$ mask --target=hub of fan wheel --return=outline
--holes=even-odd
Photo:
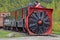
[[[41,25],[43,23],[42,20],[38,20],[38,25]]]

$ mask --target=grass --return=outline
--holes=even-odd
[[[52,33],[55,34],[60,34],[60,22],[58,21],[54,22],[53,21],[53,26]]]
[[[13,33],[14,35],[14,37],[21,37],[26,36],[22,33],[16,32],[6,31],[2,29],[0,29],[0,38],[10,38],[6,36],[10,33]]]
[[[0,38],[3,37],[1,38],[5,37],[7,37],[5,36],[11,32],[9,32],[5,31],[1,29],[0,32]]]

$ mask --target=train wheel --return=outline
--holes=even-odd
[[[18,32],[18,27],[16,27],[16,32]]]
[[[13,27],[11,27],[11,31],[13,31]]]
[[[3,29],[5,30],[6,29],[4,25]]]
[[[8,30],[8,27],[6,26],[3,27],[5,28],[3,29]]]
[[[8,30],[11,30],[11,27],[9,25]]]
[[[27,33],[27,31],[24,27],[23,29],[23,32],[26,33]]]

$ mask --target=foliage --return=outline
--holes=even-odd
[[[29,2],[29,0],[17,0],[19,1],[15,0],[7,0],[9,1],[5,0],[0,0],[0,12],[8,12],[9,10],[9,12],[16,9],[20,8],[28,4]]]

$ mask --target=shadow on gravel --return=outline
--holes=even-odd
[[[48,36],[52,37],[60,37],[60,35],[52,34]]]

